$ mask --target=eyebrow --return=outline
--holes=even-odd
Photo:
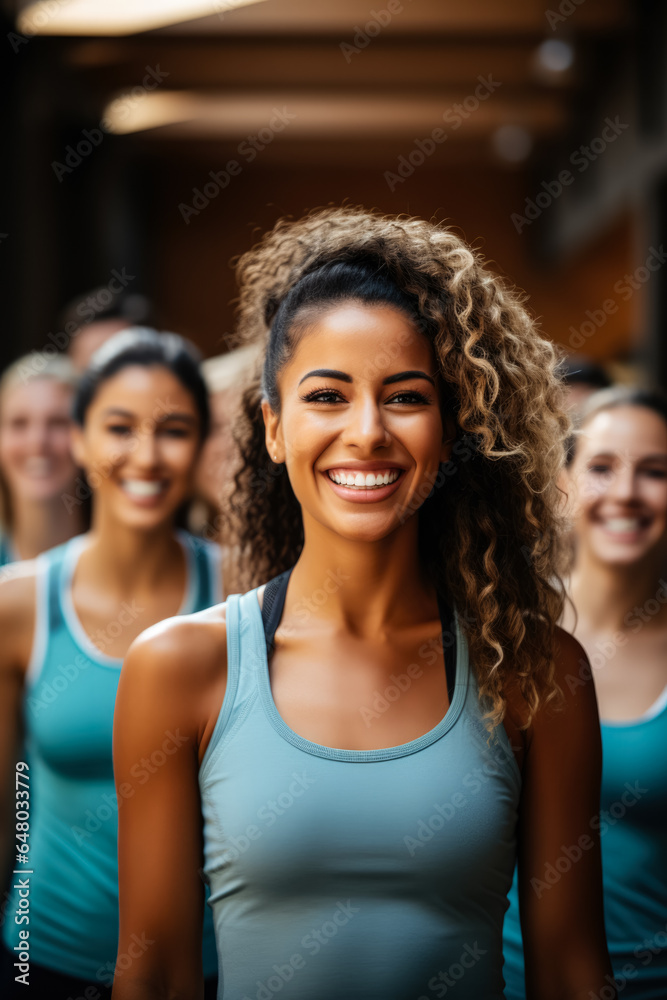
[[[638,462],[648,462],[652,461],[667,462],[667,453],[659,453],[655,454],[642,456],[637,459]],[[612,452],[602,452],[590,456],[588,461],[592,461],[602,459],[612,459],[618,456]]]
[[[435,382],[433,378],[426,373],[420,370],[409,370],[391,375],[382,380],[382,384],[385,385],[391,384],[412,379],[423,379],[435,386]],[[317,369],[309,372],[300,379],[299,384],[311,377],[328,378],[336,379],[348,383],[352,383],[353,379],[350,375],[341,371],[328,369]]]
[[[188,413],[170,412],[162,415],[156,419],[156,423],[162,423],[169,420],[177,420],[194,425],[197,423],[196,417]],[[109,407],[104,412],[104,416],[118,416],[130,419],[135,419],[137,414],[119,407]]]

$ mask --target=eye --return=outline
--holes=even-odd
[[[432,402],[431,398],[424,394],[415,390],[401,391],[385,401],[388,403],[400,403],[403,405],[427,405]]]
[[[167,436],[177,438],[184,438],[190,436],[190,432],[187,428],[173,426],[175,427],[166,427],[161,429],[160,433],[164,434]]]
[[[329,388],[318,388],[300,397],[303,401],[328,404],[344,401],[344,397],[337,390]]]
[[[131,427],[128,425],[110,425],[106,428],[110,433],[115,434],[121,436],[128,436],[131,432]]]
[[[593,465],[589,466],[588,471],[597,474],[602,474],[610,472],[610,466],[600,463]]]
[[[663,479],[667,478],[667,470],[659,468],[650,468],[643,470],[644,474],[651,478],[659,479]]]

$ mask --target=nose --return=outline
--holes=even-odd
[[[634,465],[630,462],[621,460],[615,465],[607,488],[605,491],[607,496],[619,502],[630,503],[637,499],[637,482]]]
[[[42,455],[49,450],[49,427],[45,421],[36,420],[31,424],[30,431],[30,446]]]
[[[346,415],[346,425],[341,437],[341,441],[349,446],[358,448],[361,452],[369,453],[379,448],[388,446],[392,438],[383,421],[381,408],[374,396],[370,394],[361,397],[353,403]]]
[[[159,446],[155,426],[147,429],[143,428],[138,432],[135,440],[136,444],[132,450],[132,457],[134,464],[142,468],[153,468],[159,464]]]

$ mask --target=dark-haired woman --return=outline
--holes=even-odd
[[[584,408],[567,475],[567,489],[572,506],[575,554],[569,588],[577,618],[571,611],[563,621],[577,636],[590,657],[601,719],[603,766],[600,808],[592,813],[582,841],[565,843],[556,857],[544,857],[544,870],[532,887],[539,908],[548,897],[555,879],[576,883],[581,859],[589,848],[591,835],[601,835],[605,921],[608,945],[619,994],[633,1000],[664,1000],[667,990],[667,666],[667,399],[653,392],[620,387],[593,395]],[[531,996],[524,984],[521,931],[515,884],[505,926],[507,997],[515,1000]],[[587,660],[565,680],[575,693],[591,675]],[[609,984],[597,995],[600,1000],[612,995]]]
[[[449,995],[476,1000],[502,999],[502,923],[519,839],[524,879],[586,824],[599,796],[599,731],[592,683],[570,695],[562,681],[584,654],[577,642],[555,627],[563,596],[553,585],[558,471],[565,428],[551,346],[539,337],[516,296],[491,275],[453,233],[424,222],[341,208],[280,225],[241,262],[241,325],[248,339],[269,334],[262,384],[249,390],[237,503],[251,591],[207,612],[155,626],[133,644],[124,664],[115,719],[115,772],[120,789],[137,758],[151,753],[166,725],[177,725],[197,754],[176,756],[124,806],[119,819],[120,949],[127,947],[136,926],[156,941],[114,985],[114,1000],[201,996],[200,958],[193,926],[203,891],[187,875],[199,856],[203,807],[205,876],[210,886],[220,963],[220,998],[227,1000],[422,1000]],[[556,887],[547,908],[535,908],[529,942],[534,996],[544,1000],[575,1000],[601,988],[609,969],[602,918],[599,843],[581,863],[578,884]],[[559,711],[550,711],[556,684],[565,688]]]
[[[137,758],[118,797],[114,790],[111,745],[114,704],[122,659],[131,641],[147,626],[169,616],[197,611],[219,601],[219,573],[215,550],[174,527],[177,514],[189,497],[200,449],[209,427],[208,399],[194,350],[179,336],[138,329],[120,333],[99,350],[76,391],[73,454],[86,473],[93,497],[92,530],[19,566],[15,577],[0,586],[0,666],[3,793],[10,784],[11,815],[3,814],[3,828],[11,831],[12,893],[5,910],[2,998],[36,995],[56,999],[109,996],[114,969],[122,976],[141,952],[154,946],[146,927],[135,925],[132,936],[118,956],[117,817],[138,789],[156,780],[167,759],[192,754],[192,743],[176,727],[168,726],[148,759]],[[22,705],[30,767],[14,763],[12,755]],[[208,920],[203,957],[207,976],[215,977],[216,961],[212,926]],[[201,946],[203,905],[196,934]],[[189,875],[198,881],[197,864]],[[146,853],[158,847],[146,843]]]

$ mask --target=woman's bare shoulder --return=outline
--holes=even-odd
[[[0,568],[0,614],[8,620],[12,614],[27,610],[34,610],[35,595],[38,570],[37,560],[32,559],[8,564]]]
[[[562,627],[556,625],[554,636],[554,672],[555,696],[544,701],[537,710],[529,724],[530,711],[517,678],[511,675],[505,683],[504,692],[506,707],[505,725],[513,745],[522,744],[523,752],[527,749],[536,731],[540,731],[546,726],[550,727],[555,722],[558,729],[560,720],[569,719],[577,709],[589,715],[595,712],[595,692],[587,654],[577,639]],[[575,696],[578,691],[582,695],[578,700]]]
[[[155,624],[140,634],[132,643],[123,662],[116,705],[116,725],[132,728],[136,706],[142,705],[142,728],[149,729],[152,724],[177,725],[198,748],[201,761],[224,699],[227,683],[227,637],[225,604],[220,604],[204,611],[170,618]]]
[[[38,569],[36,560],[26,560],[4,566],[0,570],[0,633],[2,637],[2,654],[0,658],[0,665],[25,671],[30,658],[35,624],[37,581]]]
[[[192,614],[175,616],[156,623],[141,633],[132,643],[127,653],[123,667],[124,671],[147,676],[155,672],[163,680],[192,684],[216,676],[226,667],[227,649],[226,602]]]

